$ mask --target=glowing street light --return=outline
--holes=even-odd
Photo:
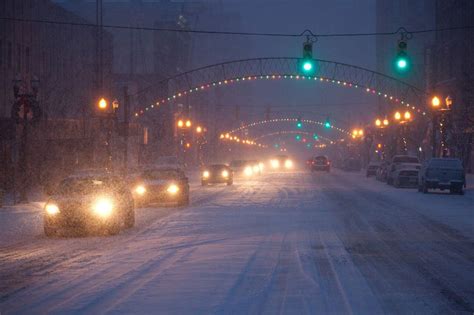
[[[431,104],[433,108],[439,108],[439,107],[441,104],[440,98],[436,96],[434,96],[431,101]]]
[[[186,124],[187,129],[188,128],[192,126],[192,124],[190,120],[187,120],[185,126]]]
[[[410,120],[412,116],[410,112],[408,111],[407,110],[404,114],[404,119],[406,120]]]
[[[378,117],[375,121],[375,125],[378,127],[379,127],[383,124],[382,123],[381,119],[378,119]]]
[[[181,128],[185,125],[184,124],[183,120],[179,120],[177,123],[177,125],[180,129]]]
[[[203,131],[201,126],[197,126],[196,129],[196,133],[202,133],[202,131]]]
[[[397,111],[394,115],[395,120],[400,121],[402,116],[400,112]]]
[[[108,105],[107,101],[103,98],[101,98],[98,103],[98,107],[100,110],[104,110],[107,109]]]

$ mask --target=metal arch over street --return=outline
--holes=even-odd
[[[300,121],[305,124],[314,125],[323,128],[327,128],[325,126],[325,122],[307,119],[291,118],[276,118],[274,119],[264,120],[250,123],[243,125],[239,127],[222,133],[223,134],[227,134],[225,133],[232,134],[238,132],[242,130],[252,128],[258,126],[267,124],[282,123],[287,123],[296,122]],[[335,130],[347,136],[353,135],[348,131],[344,129],[334,126],[331,122],[329,129]]]
[[[211,88],[247,81],[260,80],[293,79],[335,84],[342,87],[358,89],[370,94],[383,98],[397,106],[405,106],[418,112],[423,115],[427,115],[420,106],[424,101],[426,94],[420,89],[396,78],[361,67],[344,63],[318,59],[314,59],[316,66],[315,73],[309,76],[301,74],[300,67],[301,59],[293,57],[267,57],[230,61],[202,67],[195,69],[167,78],[136,93],[137,94],[152,90],[159,91],[167,91],[165,95],[157,92],[155,103],[140,109],[133,114],[137,117],[158,106],[190,94]]]

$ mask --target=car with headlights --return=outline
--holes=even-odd
[[[133,227],[135,220],[135,214],[133,197],[128,186],[126,181],[121,177],[105,173],[100,173],[96,174],[84,174],[72,175],[62,180],[58,186],[49,191],[50,196],[44,207],[44,233],[48,236],[52,236],[64,230],[70,230],[82,232],[93,232],[104,231],[112,234],[116,234],[123,228],[128,228]]]
[[[269,164],[269,168],[274,171],[285,171],[292,170],[294,167],[294,163],[292,159],[291,159],[286,155],[277,155],[270,159]]]
[[[228,185],[233,185],[233,174],[234,176],[232,169],[228,165],[224,164],[213,164],[203,168],[201,175],[201,185],[206,186],[210,184],[215,184],[224,183]]]
[[[366,177],[375,176],[376,176],[377,172],[381,165],[381,163],[379,162],[370,162],[367,167],[366,170]]]
[[[171,166],[145,166],[137,173],[131,176],[131,188],[134,199],[137,206],[142,206],[160,203],[173,203],[179,206],[184,206],[189,205],[190,199],[190,191],[188,179],[182,169]]]
[[[319,171],[324,171],[329,172],[330,170],[330,162],[327,156],[324,156],[320,155],[322,156],[317,156],[312,159],[311,166],[311,170],[312,172]]]
[[[427,193],[429,189],[441,189],[439,190],[449,189],[451,194],[457,193],[462,195],[464,194],[463,187],[466,188],[466,181],[465,172],[461,160],[453,158],[433,158],[424,162],[419,173],[419,177],[418,190],[421,192]]]
[[[392,159],[389,166],[387,170],[387,181],[386,179],[387,184],[392,185],[393,185],[395,180],[395,176],[399,174],[398,173],[399,169],[404,168],[408,168],[412,167],[416,169],[420,170],[421,166],[419,159],[415,156],[405,155],[395,155]]]

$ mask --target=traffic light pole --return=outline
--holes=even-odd
[[[28,112],[26,108],[26,104],[24,104],[23,117],[22,116],[23,122],[23,127],[20,145],[19,160],[20,169],[21,173],[21,184],[20,191],[19,202],[28,202],[27,193],[27,184],[28,180],[27,171],[28,164],[27,153],[28,131]]]
[[[124,150],[123,154],[124,154],[123,158],[124,164],[124,171],[127,172],[128,168],[128,151],[129,129],[129,124],[130,104],[130,100],[127,87],[123,87],[124,99]]]

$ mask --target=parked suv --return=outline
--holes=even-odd
[[[392,159],[392,160],[388,168],[387,175],[387,184],[392,185],[393,185],[395,179],[398,175],[401,168],[412,168],[416,170],[418,170],[422,167],[418,158],[414,156],[404,155],[395,155]]]
[[[429,189],[449,189],[451,193],[457,193],[462,195],[464,193],[463,189],[466,185],[465,173],[461,162],[459,159],[449,158],[433,158],[424,162],[419,175],[419,180],[418,189],[420,192],[427,193]]]
[[[311,165],[311,170],[312,172],[319,171],[324,171],[329,172],[330,170],[330,162],[327,156],[317,156],[312,160]]]

